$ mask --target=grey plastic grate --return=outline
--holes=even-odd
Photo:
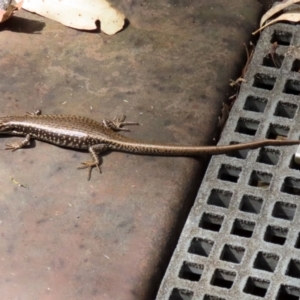
[[[285,147],[269,147],[260,149],[236,151],[227,155],[219,155],[212,158],[193,208],[190,213],[158,293],[157,300],[186,300],[281,299],[300,300],[300,166],[293,161],[297,146]],[[239,143],[268,138],[279,138],[298,139],[300,134],[300,26],[278,24],[264,30],[257,45],[238,98],[231,112],[219,144]],[[270,53],[273,42],[278,42],[275,59],[270,58]]]

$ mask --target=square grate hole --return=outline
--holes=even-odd
[[[248,221],[240,219],[236,219],[233,224],[232,231],[231,229],[231,234],[236,235],[247,238],[250,238],[252,235],[255,227],[255,223],[251,221]]]
[[[293,155],[290,162],[289,167],[289,168],[297,170],[300,170],[300,164],[296,163],[295,160],[295,155]]]
[[[220,256],[220,260],[226,261],[238,264],[241,263],[243,257],[245,252],[245,250],[244,248],[239,246],[229,245],[225,244],[223,248],[222,252]]]
[[[168,300],[192,300],[193,298],[193,292],[185,289],[182,289],[174,288],[172,291],[170,296]]]
[[[300,296],[300,288],[298,287],[285,285],[281,285],[277,296],[276,299],[277,300],[299,300]]]
[[[275,254],[271,253],[268,253],[260,251],[257,255],[253,265],[254,268],[257,269],[263,270],[269,272],[274,272],[278,263],[279,259],[279,256]]]
[[[260,73],[256,74],[255,73],[254,79],[253,86],[257,88],[268,90],[272,90],[274,87],[276,80],[277,79],[273,76]]]
[[[256,133],[258,129],[260,122],[252,119],[240,118],[239,117],[235,131],[236,132],[247,135],[254,136],[255,136]]]
[[[203,213],[199,226],[199,227],[207,230],[216,231],[216,232],[220,231],[222,224],[224,220],[224,216],[219,215],[215,214],[207,213]]]
[[[270,284],[270,281],[257,278],[253,277],[249,277],[243,291],[245,293],[260,297],[264,297],[266,295],[268,288]]]
[[[249,185],[252,186],[266,189],[267,188],[269,187],[272,179],[272,174],[267,173],[255,170],[253,171],[252,171],[249,182]]]
[[[256,112],[263,113],[265,110],[268,100],[265,98],[258,97],[254,96],[248,96],[246,99],[245,104],[243,108],[244,110]]]
[[[294,204],[289,203],[285,202],[279,202],[279,201],[275,203],[274,208],[272,214],[273,217],[287,220],[292,221],[294,218],[297,206]]]
[[[228,153],[226,153],[226,156],[233,157],[240,159],[246,159],[248,155],[249,151],[249,149],[242,149],[240,150],[234,150]],[[230,142],[230,145],[235,145],[240,144],[239,142]]]
[[[298,106],[294,104],[287,102],[282,102],[280,101],[277,105],[274,115],[277,116],[290,119],[293,119],[295,116]]]
[[[265,66],[275,68],[281,68],[283,60],[284,60],[284,56],[276,53],[272,54],[274,55],[269,54],[263,58],[263,60],[262,65]]]
[[[228,208],[232,197],[232,192],[223,190],[215,189],[214,188],[211,192],[207,202],[209,205],[220,206],[218,207]]]
[[[272,44],[276,42],[277,42],[278,45],[282,45],[286,46],[290,45],[291,41],[293,36],[291,32],[288,32],[279,30],[275,30],[270,41]]]
[[[179,273],[179,278],[180,278],[191,281],[199,281],[202,275],[204,267],[203,265],[198,265],[198,264],[185,261],[184,261],[182,265],[181,269]]]
[[[297,95],[299,96],[300,94],[300,81],[296,80],[290,80],[292,79],[288,80],[287,79],[285,86],[283,90],[284,93],[288,94]]]
[[[234,282],[235,276],[236,278],[236,273],[234,272],[229,271],[220,269],[216,269],[213,276],[211,281],[211,285],[216,286],[223,288],[230,289],[232,286]]]
[[[288,231],[288,230],[289,229],[276,226],[273,226],[269,225],[268,227],[267,225],[266,231],[264,236],[264,240],[267,242],[276,244],[280,245],[284,245],[287,237]]]
[[[286,177],[282,186],[281,189],[282,192],[294,195],[300,195],[300,179],[292,177]]]
[[[229,165],[222,164],[220,168],[219,173],[217,178],[221,180],[226,181],[234,182],[234,183],[238,182],[239,177],[242,169],[240,168]]]
[[[300,261],[297,259],[291,259],[288,266],[286,273],[286,275],[296,278],[300,278]]]
[[[263,201],[263,199],[261,198],[250,195],[244,195],[242,198],[239,209],[242,211],[249,213],[258,214],[260,213],[262,207]]]
[[[266,138],[271,139],[285,140],[288,135],[289,131],[289,129],[288,127],[276,124],[270,124],[269,128],[266,135]]]
[[[291,71],[296,72],[300,72],[300,61],[299,59],[295,59],[292,66]]]
[[[269,148],[261,148],[261,149],[258,156],[257,161],[258,162],[270,165],[277,165],[278,162],[280,157],[280,151],[278,150],[273,149]]]
[[[295,244],[295,248],[300,249],[300,233],[298,233],[298,236]]]
[[[224,298],[219,298],[221,297],[206,294],[203,299],[204,300],[227,300]]]
[[[198,238],[193,238],[191,242],[190,246],[188,250],[189,253],[196,254],[196,255],[208,257],[214,244],[214,242],[210,240],[206,239]]]

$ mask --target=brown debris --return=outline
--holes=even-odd
[[[253,56],[255,47],[254,46],[252,42],[250,42],[250,53],[248,48],[244,42],[243,46],[244,45],[247,57],[246,63],[239,78],[235,80],[230,80],[230,86],[236,89],[236,90],[235,94],[229,97],[229,99],[228,104],[224,102],[222,106],[221,113],[218,119],[218,126],[220,130],[220,132],[222,132],[228,118],[229,114],[230,111],[239,93],[241,83],[246,81],[244,77],[247,71],[251,60]]]
[[[6,10],[0,9],[0,23],[2,23],[9,19],[14,13],[15,11],[20,10],[22,5],[23,1],[20,2],[15,4],[9,4]]]

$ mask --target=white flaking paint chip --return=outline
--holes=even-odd
[[[125,21],[125,15],[118,10],[112,7],[108,1],[104,0],[24,0],[23,3],[22,8],[59,22],[66,26],[78,29],[89,30],[97,29],[96,22],[98,19],[101,23],[101,30],[108,35],[113,35],[123,28]]]

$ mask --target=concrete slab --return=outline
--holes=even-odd
[[[222,102],[227,98],[229,79],[237,77],[243,64],[243,43],[247,41],[259,18],[261,7],[259,3],[251,0],[235,1],[224,0],[198,1],[165,0],[161,1],[123,1],[114,1],[127,17],[130,23],[126,29],[114,36],[107,36],[100,32],[81,32],[36,15],[23,11],[1,26],[0,43],[0,64],[1,72],[0,91],[1,115],[20,114],[38,109],[50,114],[78,114],[99,120],[126,113],[128,120],[140,122],[142,126],[132,129],[130,136],[141,140],[186,145],[214,144],[213,137]],[[0,170],[0,232],[0,287],[2,299],[75,299],[153,299],[199,184],[208,159],[147,157],[115,153],[105,156],[101,176],[95,172],[90,182],[86,181],[86,173],[74,168],[87,158],[88,154],[60,148],[38,141],[33,149],[23,149],[13,153],[4,150],[6,142],[20,138],[0,138],[1,165]],[[21,188],[17,182],[27,186]]]

